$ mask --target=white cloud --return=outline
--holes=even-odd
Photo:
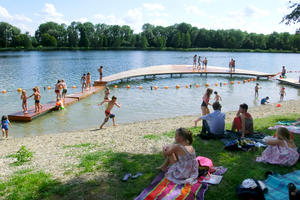
[[[156,11],[154,10],[158,11],[162,11],[166,9],[165,8],[162,4],[154,3],[150,4],[152,3],[144,3],[143,6],[144,8],[151,11]]]
[[[41,15],[42,15],[44,19],[43,21],[46,22],[51,21],[59,23],[63,23],[68,24],[68,22],[63,18],[63,14],[56,11],[56,9],[54,5],[49,3],[45,3],[45,6]]]
[[[228,14],[229,17],[238,18],[243,18],[248,19],[252,17],[258,17],[256,18],[268,16],[269,15],[269,11],[261,9],[258,8],[252,5],[248,5],[243,9],[235,11],[232,11],[229,13]]]
[[[119,24],[117,25],[122,25],[124,24],[124,20],[118,18],[114,15],[113,14],[106,16],[105,16],[101,14],[97,14],[93,16],[95,17],[94,18],[99,22],[96,23],[104,23],[110,25],[114,25]]]
[[[202,10],[201,10],[197,7],[196,7],[193,5],[188,5],[184,4],[185,10],[187,13],[188,14],[192,14],[202,16],[207,16],[206,12]]]
[[[205,3],[209,3],[213,0],[197,0],[198,2]]]
[[[76,20],[73,21],[84,23],[89,21],[88,18],[84,17],[83,17],[81,18],[80,18]]]
[[[9,13],[4,7],[0,6],[0,19],[2,18],[3,20],[11,22],[19,21],[28,22],[32,22],[32,20],[30,18],[23,15],[13,15],[9,14]]]
[[[168,17],[169,15],[167,13],[163,12],[158,12],[157,11],[149,13],[149,16],[152,17]]]

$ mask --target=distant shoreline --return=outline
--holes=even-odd
[[[101,50],[99,51],[106,50],[114,50],[118,51],[123,50],[129,50],[156,51],[182,51],[186,52],[193,51],[200,51],[221,52],[241,52],[262,53],[300,53],[300,51],[292,50],[282,50],[270,49],[266,50],[260,49],[239,49],[217,48],[209,48],[211,47],[205,48],[174,48],[170,47],[160,48],[151,47],[147,48],[125,47],[103,47],[99,48],[81,47],[39,47],[26,49],[21,47],[19,48],[0,48],[0,52],[19,51],[90,51]]]

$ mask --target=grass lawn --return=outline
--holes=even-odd
[[[42,172],[33,172],[30,170],[18,172],[9,180],[5,182],[0,182],[0,198],[9,199],[134,199],[143,189],[149,185],[159,172],[155,168],[163,162],[163,157],[159,154],[141,154],[117,153],[110,151],[106,152],[94,151],[93,153],[85,152],[79,156],[80,162],[76,168],[79,169],[79,173],[74,174],[74,179],[64,184],[52,179],[50,174],[46,174]],[[256,157],[261,154],[262,150],[254,152],[229,152],[224,150],[224,146],[219,140],[214,140],[204,141],[195,137],[194,146],[198,155],[206,156],[212,159],[215,166],[224,166],[228,169],[223,178],[222,182],[216,186],[210,186],[205,195],[205,199],[231,200],[236,199],[235,192],[236,187],[243,180],[247,178],[265,179],[264,175],[266,170],[271,170],[281,174],[291,172],[300,168],[300,161],[293,167],[274,166],[267,164],[259,163],[255,162]],[[287,115],[283,116],[273,116],[261,119],[256,119],[254,123],[256,131],[272,134],[274,132],[267,129],[272,126],[278,121],[283,120],[294,120],[299,116],[293,115]],[[130,179],[125,183],[120,180],[128,172],[134,174],[141,171],[144,175],[134,180]],[[143,137],[149,140],[159,140],[165,137],[173,137],[175,132],[171,132],[158,135],[150,135]],[[73,147],[80,148],[90,147],[90,144],[79,144]],[[300,146],[300,135],[295,135],[296,146]],[[81,177],[85,175],[92,176],[92,180],[85,181]],[[200,132],[200,128],[192,128],[190,129],[195,135]],[[106,177],[96,175],[99,170],[106,173]],[[229,129],[231,125],[226,123],[226,128]]]

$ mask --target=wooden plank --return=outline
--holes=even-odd
[[[23,111],[16,112],[9,115],[8,116],[9,120],[12,121],[28,122],[35,118],[44,114],[52,111],[56,109],[56,101],[52,101],[45,104],[42,104],[42,109],[41,107],[40,112],[34,112],[35,110],[34,106],[32,106],[28,109],[28,113],[26,114],[23,113]],[[82,93],[78,93],[67,95],[64,102],[64,106],[67,106],[72,104],[78,101],[79,100],[98,92],[104,88],[102,87],[92,87],[91,89],[87,89]]]
[[[104,77],[102,81],[109,82],[136,77],[145,76],[165,75],[170,74],[181,74],[179,75],[186,74],[227,74],[232,76],[233,75],[243,75],[259,77],[264,77],[275,76],[275,74],[265,73],[254,71],[247,70],[237,69],[236,68],[234,72],[230,72],[228,68],[212,66],[207,66],[207,70],[206,71],[200,70],[202,71],[194,70],[192,65],[161,65],[159,66],[153,66],[142,68],[140,68],[119,73]]]
[[[284,84],[291,85],[295,87],[300,87],[300,85],[299,81],[298,81],[294,79],[287,78],[283,79],[277,78],[279,79],[275,79]]]

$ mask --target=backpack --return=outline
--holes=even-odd
[[[236,190],[236,193],[238,197],[238,199],[243,200],[265,200],[264,195],[264,193],[260,185],[257,180],[251,179],[246,179],[242,182],[243,183],[239,185]],[[245,187],[245,185],[247,185],[250,187]]]
[[[213,164],[212,160],[206,157],[200,156],[199,156],[195,159],[198,161],[199,167],[199,176],[206,176],[207,174],[209,175],[215,171],[213,168]]]

